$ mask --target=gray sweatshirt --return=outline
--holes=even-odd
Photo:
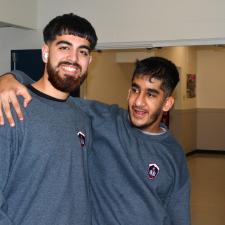
[[[0,128],[0,225],[85,225],[90,224],[90,206],[88,188],[87,158],[89,141],[89,123],[88,119],[82,111],[69,99],[62,101],[53,98],[37,91],[33,89],[31,92],[33,98],[28,108],[24,109],[25,119],[23,122],[16,120],[16,128],[10,128],[7,124]]]
[[[190,225],[190,180],[188,172],[185,154],[182,148],[169,131],[159,135],[152,135],[146,134],[131,125],[129,119],[127,110],[122,109],[115,105],[111,106],[94,101],[90,101],[79,99],[74,99],[76,105],[86,112],[92,122],[93,141],[92,146],[93,149],[89,156],[88,164],[90,179],[92,206],[92,225]],[[15,73],[18,79],[24,83],[32,81],[22,73],[17,71]]]

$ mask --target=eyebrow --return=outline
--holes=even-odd
[[[88,50],[89,51],[91,51],[91,48],[89,46],[85,45],[82,45],[78,47],[80,48],[84,48]]]
[[[56,44],[56,45],[65,44],[71,46],[72,46],[72,43],[71,43],[67,41],[61,40],[62,41],[58,41]],[[88,49],[86,50],[91,51],[91,48],[89,46],[85,45],[83,45],[79,46],[80,50],[82,48]]]
[[[148,94],[149,93],[153,93],[158,94],[160,93],[158,90],[149,88],[150,89],[147,89]]]
[[[62,40],[60,41],[59,41],[55,44],[57,45],[64,44],[71,45],[69,46],[73,45],[71,43],[67,41]]]
[[[147,91],[148,93],[152,93],[159,94],[160,92],[158,90],[150,88],[148,88]],[[140,86],[138,84],[134,83],[132,83],[132,87],[136,87],[136,88],[140,89]]]

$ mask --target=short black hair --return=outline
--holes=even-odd
[[[62,35],[67,34],[76,36],[87,39],[90,43],[90,47],[92,51],[95,47],[97,43],[97,36],[95,30],[89,21],[84,18],[81,17],[72,13],[68,13],[70,14],[64,14],[60,16],[58,16],[51,20],[46,26],[43,31],[43,34],[44,42],[47,43],[50,41],[54,41],[58,35]]]
[[[179,73],[175,64],[171,61],[167,59],[160,57],[150,57],[136,62],[136,66],[133,75],[132,80],[132,82],[135,77],[140,76],[149,76],[149,81],[153,78],[157,79],[161,81],[162,81],[161,88],[165,93],[167,97],[168,96],[171,95],[176,86],[179,81]]]

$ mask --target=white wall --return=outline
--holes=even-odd
[[[196,43],[196,39],[202,39],[200,43],[215,43],[219,42],[224,43],[225,33],[225,29],[222,29],[225,21],[225,1],[220,0],[212,1],[195,0],[184,1],[174,0],[173,2],[146,0],[142,0],[139,2],[132,0],[116,0],[112,1],[94,0],[90,1],[84,0],[69,0],[65,1],[57,0],[0,0],[0,21],[14,24],[19,26],[32,27],[37,26],[37,30],[32,32],[21,29],[0,28],[0,73],[8,70],[10,62],[9,54],[11,49],[20,48],[39,48],[42,41],[41,33],[44,26],[54,17],[64,13],[73,12],[86,18],[91,21],[96,30],[99,37],[99,48],[120,48],[151,47],[151,43],[157,46],[162,45],[168,45],[191,44]],[[189,39],[193,39],[191,43]]]
[[[17,26],[29,28],[36,28],[37,24],[37,0],[0,0],[0,22],[11,24],[15,26]]]
[[[10,54],[11,50],[20,49],[31,49],[40,48],[41,46],[41,42],[42,38],[36,31],[28,30],[24,30],[16,28],[1,28],[0,31],[0,74],[10,71]]]
[[[155,46],[165,45],[165,46],[193,44],[199,44],[199,39],[204,39],[200,43],[224,43],[225,35],[225,29],[223,29],[225,21],[225,1],[219,0],[212,1],[208,0],[191,0],[187,1],[174,0],[170,1],[156,0],[143,0],[139,1],[131,0],[116,0],[112,1],[94,0],[90,1],[84,0],[69,0],[65,1],[57,0],[38,0],[38,26],[41,27],[51,18],[59,14],[67,12],[74,12],[90,20],[96,29],[99,37],[99,48],[132,47],[139,47],[141,46],[148,47],[152,44]]]

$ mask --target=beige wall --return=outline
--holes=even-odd
[[[127,91],[129,87],[131,74],[132,74],[135,60],[139,59],[153,55],[166,57],[171,60],[177,65],[180,72],[180,83],[176,89],[175,95],[176,99],[175,109],[188,109],[196,107],[196,98],[190,99],[186,98],[186,73],[196,73],[196,51],[194,47],[164,47],[166,48],[152,50],[152,51],[140,50],[135,52],[127,50],[103,51],[101,53],[95,52],[93,55],[93,61],[89,69],[90,73],[88,79],[87,97],[93,99],[100,99],[101,101],[113,103],[117,102],[119,104],[124,106],[126,103],[125,99],[127,95]],[[126,52],[126,57],[120,58],[118,63],[117,52]],[[135,54],[137,58],[132,57],[131,54]],[[102,95],[102,89],[106,94]],[[131,59],[134,59],[132,64]],[[116,91],[116,94],[112,93]]]
[[[202,47],[198,49],[197,54],[198,69],[197,70],[198,77],[197,78],[197,93],[198,97],[197,102],[197,108],[221,108],[225,109],[225,92],[224,88],[225,84],[225,47],[214,47]]]
[[[225,48],[213,47],[172,47],[170,48],[155,49],[150,51],[143,50],[141,55],[140,49],[136,52],[123,50],[123,58],[117,62],[117,58],[118,51],[104,51],[101,53],[94,53],[93,63],[90,68],[90,73],[87,81],[86,92],[86,97],[90,99],[94,99],[109,103],[116,103],[126,108],[127,104],[126,98],[128,89],[130,84],[130,77],[133,71],[134,65],[131,61],[136,57],[129,56],[129,52],[138,56],[156,55],[165,57],[173,61],[177,65],[180,72],[181,84],[177,87],[175,95],[176,99],[176,104],[170,114],[170,128],[187,152],[197,149],[225,150],[225,141],[224,136],[225,130],[225,92],[222,90],[225,83]],[[196,98],[187,98],[186,93],[186,73],[195,73],[197,76],[197,94]],[[125,56],[127,53],[127,62]]]
[[[198,107],[197,115],[197,149],[204,149],[225,150],[225,140],[224,136],[225,132],[225,93],[224,89],[225,81],[225,50],[224,46],[217,47],[213,46],[209,47],[206,46],[198,48],[197,55],[197,60],[198,64],[197,71],[198,76],[197,79],[197,109]]]
[[[180,72],[180,81],[175,91],[175,104],[174,108],[170,111],[170,128],[172,132],[178,140],[182,145],[186,152],[189,152],[196,149],[196,110],[195,112],[196,104],[196,98],[187,98],[186,93],[186,74],[191,73],[196,74],[197,67],[196,56],[196,47],[173,47],[169,48],[163,48],[157,51],[155,54],[167,58],[174,62],[177,66]]]
[[[171,130],[182,144],[187,152],[195,149],[212,150],[225,150],[225,140],[224,136],[225,130],[225,93],[224,89],[225,81],[225,47],[223,46],[215,47],[217,46],[207,46],[203,47],[187,47],[182,50],[182,54],[177,53],[171,56],[170,52],[162,55],[171,59],[180,67],[181,73],[181,84],[180,88],[177,92],[178,97],[180,104],[171,111]],[[192,99],[186,98],[186,73],[196,73],[197,77],[196,98]],[[179,99],[180,94],[181,99]]]
[[[125,108],[127,107],[127,95],[130,83],[130,77],[132,73],[133,69],[133,65],[129,63],[120,64],[116,62],[116,51],[104,51],[100,53],[96,52],[93,53],[93,62],[90,66],[89,70],[90,72],[88,76],[86,87],[86,98],[91,99],[98,100],[107,103],[111,104],[116,103]]]
[[[186,74],[191,73],[197,74],[196,73],[196,51],[195,47],[166,47],[168,48],[163,48],[157,51],[156,54],[157,55],[167,58],[174,62],[178,68],[180,72],[180,81],[175,91],[176,102],[175,105],[175,109],[186,109],[195,108],[196,106],[196,98],[187,98],[186,93]]]

